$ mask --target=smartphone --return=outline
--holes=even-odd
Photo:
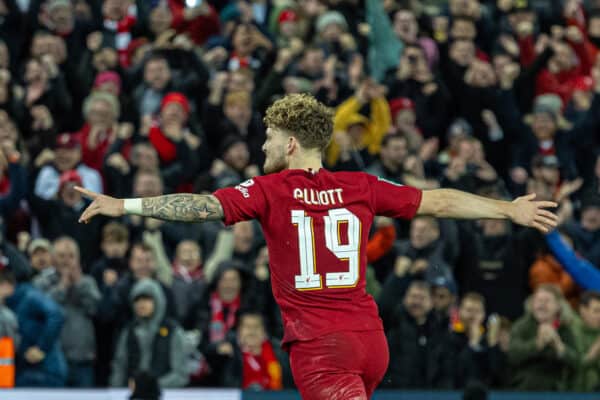
[[[186,5],[188,8],[192,8],[200,6],[202,4],[203,0],[186,0]]]

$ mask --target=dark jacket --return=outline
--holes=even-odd
[[[85,199],[75,208],[67,206],[62,200],[45,200],[32,193],[29,200],[33,212],[40,222],[43,236],[51,240],[57,239],[59,237],[65,235],[72,237],[78,244],[80,249],[82,266],[85,272],[87,272],[92,262],[98,257],[100,250],[98,244],[100,241],[100,228],[103,224],[103,218],[94,218],[87,224],[83,224],[79,223],[79,218],[84,209],[90,204],[89,200]]]
[[[498,346],[490,347],[483,335],[480,345],[476,348],[470,346],[468,336],[463,332],[454,331],[450,333],[449,340],[445,345],[448,349],[454,364],[454,387],[462,389],[471,381],[478,381],[490,385],[497,377],[501,376],[505,363],[504,355],[501,351]]]
[[[387,330],[387,336],[390,352],[390,360],[389,367],[383,382],[386,387],[392,388],[415,389],[451,389],[453,385],[453,376],[452,371],[454,367],[448,349],[444,347],[448,336],[447,326],[440,323],[431,312],[425,323],[419,326],[411,315],[400,305],[396,310]]]
[[[133,312],[130,300],[130,295],[135,284],[138,282],[131,273],[126,273],[115,285],[110,292],[104,294],[105,298],[102,300],[101,309],[104,312],[98,316],[105,321],[112,321],[116,324],[116,329],[120,330],[133,320]],[[175,318],[177,314],[174,303],[173,296],[171,289],[159,282],[159,285],[162,290],[166,306],[166,315]]]
[[[593,134],[600,125],[600,96],[595,94],[590,108],[583,119],[576,122],[570,130],[558,130],[555,134],[553,141],[556,154],[561,166],[561,174],[563,178],[570,180],[578,176],[575,160],[575,151],[580,148],[589,150],[593,142]],[[513,146],[512,166],[517,166],[529,169],[531,160],[539,152],[538,141],[529,125],[524,123],[517,107],[513,92],[509,90],[501,90],[497,98],[496,115],[506,134],[515,138]]]
[[[175,320],[170,319],[166,313],[166,300],[160,286],[156,281],[149,279],[141,279],[134,285],[129,296],[131,307],[138,296],[143,295],[151,297],[154,303],[154,314],[148,319],[136,317],[128,324],[121,334],[117,347],[113,363],[113,369],[110,381],[111,386],[121,387],[127,385],[127,380],[138,372],[143,371],[149,372],[157,378],[161,387],[181,387],[187,384],[189,378],[186,363],[187,356],[185,351],[183,330]]]
[[[246,133],[240,132],[236,126],[228,119],[224,115],[222,106],[216,106],[206,103],[202,115],[202,123],[207,133],[207,142],[217,156],[224,138],[231,136],[237,136],[242,137],[247,142],[250,153],[250,163],[262,166],[264,161],[264,154],[262,150],[262,146],[266,138],[265,134],[266,130],[259,115],[255,112],[253,113]]]
[[[67,365],[61,349],[59,339],[64,320],[64,313],[55,302],[28,283],[20,283],[12,296],[7,299],[7,305],[17,316],[21,341],[17,350],[16,359],[17,374],[16,381],[17,386],[64,386],[67,374]],[[31,364],[24,359],[25,350],[35,346],[45,353],[45,357],[39,364]]]
[[[519,250],[517,236],[509,231],[506,235],[490,237],[486,236],[471,223],[460,223],[460,229],[461,245],[462,249],[455,276],[461,293],[472,291],[479,293],[485,298],[487,313],[497,313],[510,319],[515,319],[523,314],[523,304],[529,292],[528,281],[529,266],[524,261]],[[510,292],[510,296],[505,295]]]

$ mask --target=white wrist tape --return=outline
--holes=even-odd
[[[126,214],[142,215],[142,199],[140,198],[134,198],[132,199],[125,199],[124,202],[124,210]]]

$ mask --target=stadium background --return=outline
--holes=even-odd
[[[426,189],[448,187],[505,199],[529,193],[559,202],[560,228],[547,236],[500,221],[455,221],[418,218],[410,223],[377,218],[368,245],[368,289],[378,302],[390,345],[390,367],[382,389],[433,390],[462,390],[472,381],[498,391],[595,391],[600,388],[600,217],[600,58],[600,1],[596,0],[262,0],[186,2],[178,0],[0,0],[0,387],[125,387],[131,377],[157,382],[162,388],[219,387],[271,390],[294,388],[285,354],[280,350],[281,318],[270,291],[268,258],[259,226],[251,221],[227,229],[220,223],[185,225],[135,217],[76,223],[86,203],[72,187],[77,184],[118,197],[141,197],[177,192],[205,193],[245,181],[261,173],[264,111],[272,101],[287,93],[309,92],[335,110],[334,138],[325,155],[327,169],[363,170],[389,180]]]

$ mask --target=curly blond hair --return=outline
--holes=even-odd
[[[291,94],[274,102],[267,110],[264,119],[264,123],[269,127],[281,129],[288,131],[296,137],[303,148],[310,149],[317,148],[321,150],[325,149],[331,140],[333,129],[333,110],[327,107],[312,96],[307,94]]]

